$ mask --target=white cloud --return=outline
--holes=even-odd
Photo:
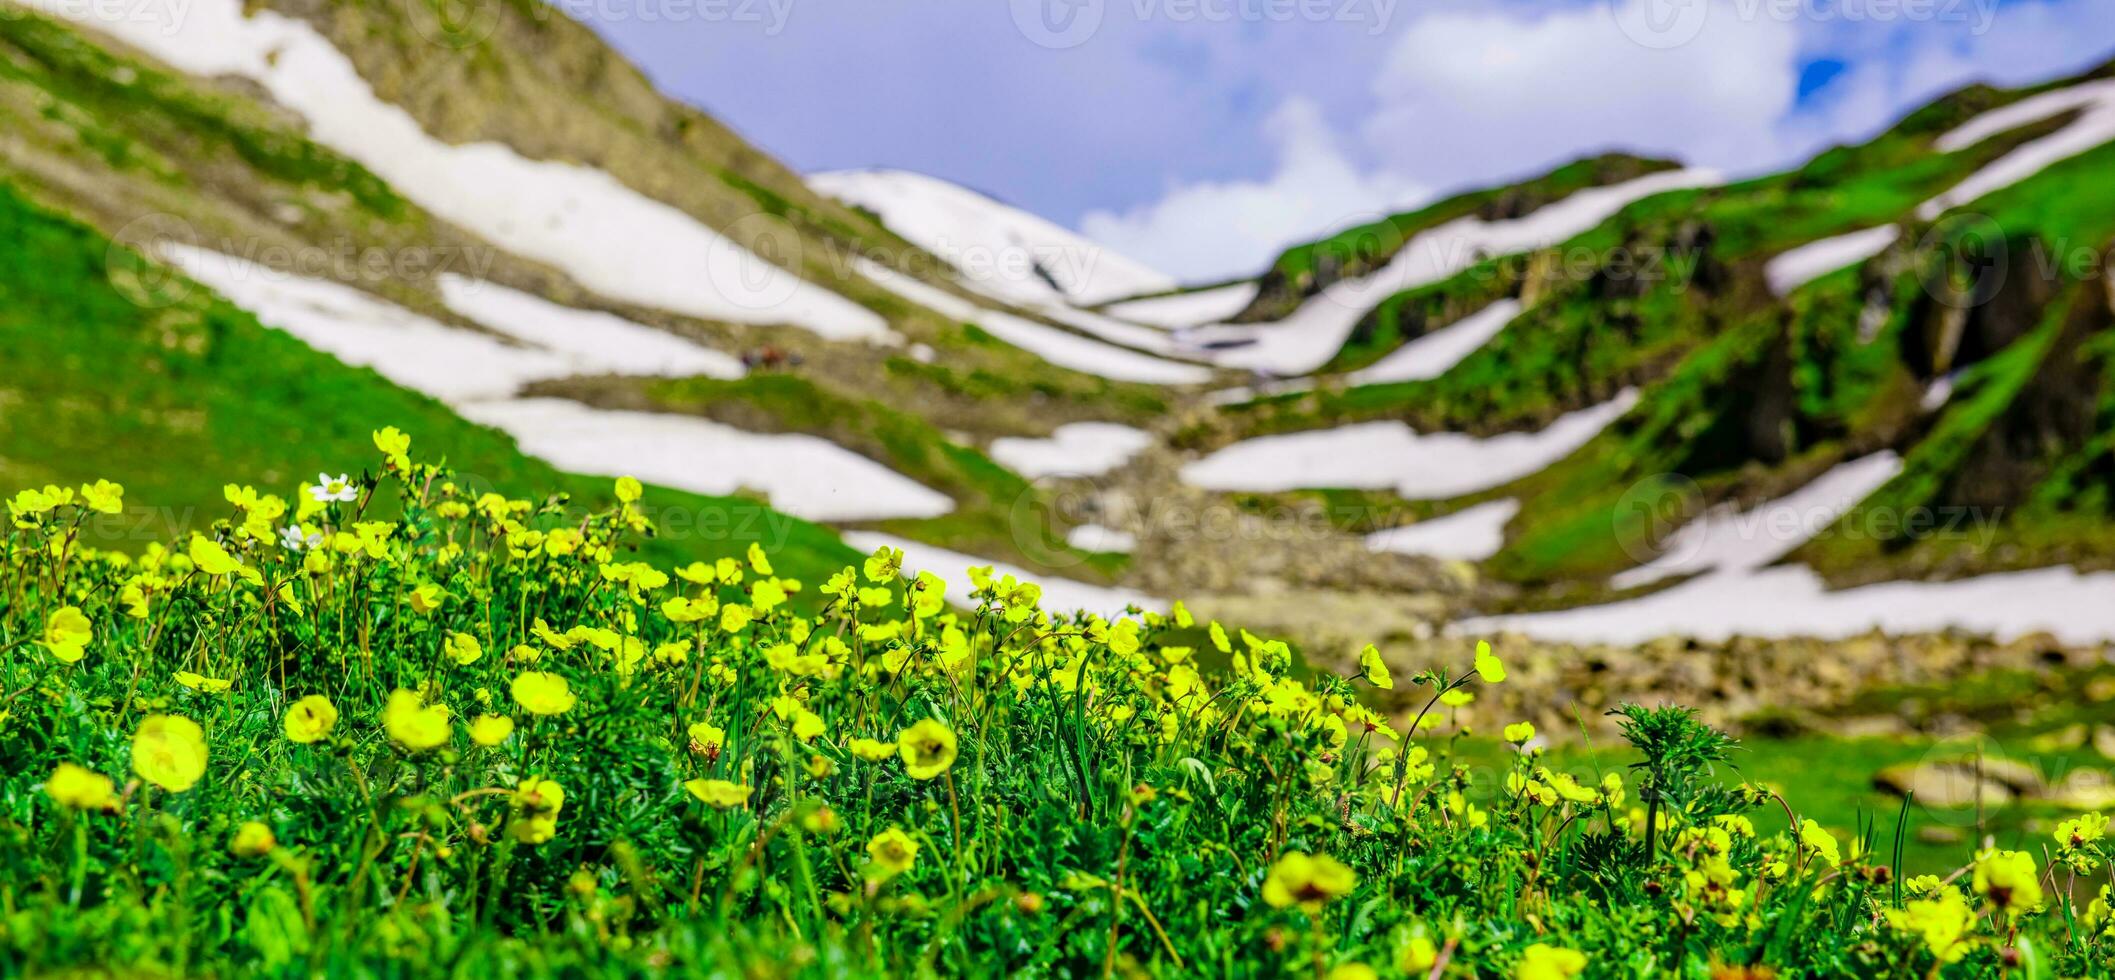
[[[1781,163],[1786,151],[1776,127],[1798,98],[1799,25],[1767,17],[1745,19],[1714,10],[1688,42],[1662,48],[1641,44],[1623,30],[1610,6],[1595,5],[1528,17],[1481,13],[1440,14],[1421,19],[1401,36],[1372,86],[1378,106],[1361,133],[1378,158],[1439,187],[1468,186],[1525,176],[1587,152],[1610,148],[1670,156],[1739,174]]]
[[[1680,44],[1636,37],[1641,19],[1668,0],[1589,0],[1568,5],[1445,6],[1404,26],[1367,80],[1370,100],[1340,135],[1304,97],[1289,97],[1264,124],[1280,158],[1267,179],[1176,182],[1160,200],[1122,212],[1090,211],[1079,223],[1082,232],[1189,281],[1258,272],[1280,248],[1440,193],[1519,180],[1585,154],[1614,149],[1668,157],[1742,176],[1793,167],[1827,144],[1862,140],[1946,91],[1977,79],[2012,86],[2075,72],[2104,59],[2115,30],[2115,4],[2099,0],[2048,0],[1984,8],[1969,0],[1958,18],[1880,14],[1891,7],[1857,5],[1862,16],[1811,17],[1800,12],[1853,7],[1744,0],[1708,0],[1707,15],[1678,24]],[[1801,66],[1819,58],[1842,61],[1846,70],[1801,102]]]
[[[2008,4],[1957,23],[1822,24],[1808,40],[1815,51],[1849,64],[1849,68],[1802,106],[1792,125],[1812,134],[1815,142],[1861,138],[1892,123],[1904,113],[1954,89],[1978,80],[2009,88],[2075,73],[2109,59],[2109,39],[2115,36],[2115,5],[2101,0],[2053,0],[2041,3]]]
[[[1407,206],[1425,196],[1424,184],[1389,172],[1365,172],[1350,160],[1315,105],[1295,98],[1282,104],[1264,124],[1279,154],[1274,174],[1261,181],[1206,181],[1175,185],[1161,200],[1123,213],[1095,210],[1081,218],[1080,229],[1088,237],[1186,281],[1202,281],[1256,272],[1285,246]]]

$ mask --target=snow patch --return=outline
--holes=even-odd
[[[1088,524],[1075,527],[1067,534],[1067,542],[1070,546],[1085,551],[1111,553],[1131,553],[1137,547],[1137,537],[1132,533],[1099,525]]]
[[[1049,221],[945,180],[901,170],[867,170],[819,173],[808,177],[808,184],[817,191],[878,214],[889,229],[956,268],[965,284],[978,291],[1008,302],[1033,305],[1055,302],[1079,307],[1176,287],[1174,279]]]
[[[907,571],[930,571],[946,580],[947,600],[959,606],[972,606],[972,585],[965,570],[973,566],[990,566],[995,576],[1013,575],[1016,579],[1038,583],[1042,590],[1042,608],[1056,615],[1084,611],[1110,618],[1120,615],[1126,607],[1135,605],[1142,609],[1165,612],[1165,603],[1130,589],[1110,588],[1032,573],[1008,564],[985,560],[879,532],[847,531],[842,536],[851,547],[870,552],[884,546],[902,549]]]
[[[498,338],[448,326],[381,300],[349,286],[282,273],[229,255],[173,244],[163,244],[158,253],[166,261],[272,327],[278,328],[348,364],[370,368],[394,383],[453,404],[510,397],[529,382],[583,373],[609,373],[615,366],[590,354],[564,353],[527,345],[511,345]]]
[[[445,325],[341,284],[288,275],[217,253],[169,244],[161,249],[167,260],[255,317],[348,364],[370,367],[394,383],[446,401],[463,417],[510,433],[525,452],[572,472],[611,476],[630,475],[669,487],[707,494],[728,494],[745,487],[763,490],[774,508],[811,520],[851,521],[939,516],[953,509],[952,499],[831,442],[806,435],[756,435],[693,417],[599,410],[568,401],[513,397],[528,382],[585,373],[617,373],[636,367],[641,353],[653,347],[615,342],[604,349],[570,335],[571,316],[538,309],[524,297],[508,301],[548,320],[523,329],[527,335],[565,324],[567,349],[554,351]]]
[[[1802,565],[1766,567],[1900,470],[1900,460],[1887,452],[1840,465],[1810,486],[1745,516],[1718,513],[1684,530],[1691,555],[1634,569],[1627,584],[1641,584],[1675,572],[1709,568],[1704,574],[1655,593],[1629,600],[1568,610],[1475,618],[1456,624],[1452,631],[1470,635],[1512,632],[1551,642],[1635,645],[1661,636],[1687,636],[1719,643],[1735,636],[1845,638],[1877,630],[1895,635],[1963,629],[2007,640],[2046,631],[2065,643],[2079,645],[2115,641],[2115,572],[2082,574],[2067,566],[1989,575],[1947,582],[1891,582],[1832,591],[1814,571]],[[1736,522],[1785,528],[1782,534],[1737,533]]]
[[[2043,93],[1985,113],[1940,137],[1935,146],[1946,153],[1969,148],[1995,136],[2075,110],[2082,115],[2061,130],[2028,142],[1982,168],[1952,188],[1920,206],[1917,217],[1929,222],[1948,210],[1969,203],[2034,176],[2047,167],[2115,140],[2115,79],[2104,79]]]
[[[570,472],[613,477],[629,475],[654,484],[710,495],[730,495],[747,488],[765,493],[773,509],[814,521],[851,521],[936,517],[953,510],[952,499],[825,439],[806,435],[757,435],[697,417],[597,409],[560,399],[524,399],[499,402],[478,402],[457,407],[464,418],[505,431],[516,439],[523,451]]]
[[[1519,500],[1509,498],[1476,505],[1448,515],[1374,533],[1365,538],[1366,547],[1372,551],[1404,554],[1465,561],[1481,561],[1494,555],[1503,547],[1505,526],[1520,510]]]
[[[1500,333],[1522,311],[1522,304],[1516,299],[1504,299],[1447,326],[1413,339],[1366,368],[1352,373],[1348,379],[1354,386],[1430,379],[1439,377]]]
[[[1472,215],[1449,222],[1415,236],[1380,270],[1364,278],[1336,283],[1303,303],[1295,312],[1277,323],[1250,325],[1219,324],[1199,329],[1202,343],[1247,343],[1225,351],[1215,360],[1221,365],[1290,376],[1311,373],[1335,355],[1358,322],[1380,302],[1393,294],[1447,278],[1484,259],[1554,246],[1590,230],[1637,200],[1666,191],[1717,184],[1719,173],[1701,168],[1656,173],[1613,185],[1581,190],[1521,218],[1488,222]]]
[[[1114,380],[1170,385],[1197,384],[1210,379],[1211,371],[1201,365],[1179,363],[1081,336],[1009,314],[986,309],[864,258],[857,258],[853,265],[862,275],[905,298],[950,318],[971,322],[1004,341],[1034,354],[1055,365]]]
[[[1840,519],[1867,496],[1901,472],[1902,462],[1894,452],[1882,452],[1838,465],[1796,491],[1743,512],[1723,506],[1680,528],[1666,541],[1661,554],[1651,561],[1612,577],[1611,586],[1627,590],[1672,577],[1704,572],[1731,573],[1749,572],[1770,565]]]
[[[1687,636],[1718,643],[1736,636],[1841,639],[1877,630],[1897,635],[1957,629],[1990,634],[2002,641],[2045,631],[2067,644],[2084,645],[2115,640],[2115,572],[2080,574],[2069,566],[1984,576],[1949,582],[1893,582],[1833,591],[1812,570],[1795,564],[1735,575],[1708,575],[1638,599],[1570,610],[1469,619],[1456,624],[1452,631],[1468,635],[1516,633],[1549,642],[1637,645],[1662,636]]]
[[[1766,279],[1774,295],[1784,296],[1819,277],[1867,260],[1882,252],[1896,241],[1901,229],[1894,225],[1883,225],[1808,243],[1774,256],[1765,266]]]
[[[1114,423],[1082,422],[1060,426],[1046,439],[1009,437],[996,439],[990,444],[990,457],[1028,479],[1044,477],[1089,477],[1102,475],[1123,464],[1152,443],[1152,437],[1142,430]]]
[[[1420,434],[1402,422],[1384,421],[1309,432],[1261,437],[1237,443],[1183,468],[1182,480],[1207,490],[1273,492],[1310,488],[1388,489],[1408,499],[1444,499],[1483,491],[1538,472],[1577,450],[1637,403],[1636,389],[1626,389],[1611,401],[1564,415],[1539,432],[1506,434],[1483,439],[1457,433]]]
[[[700,375],[723,379],[739,379],[746,372],[741,362],[732,356],[608,313],[575,309],[493,283],[446,274],[438,280],[443,301],[452,311],[500,333],[605,367],[611,373],[680,377]]]
[[[793,323],[833,339],[886,337],[888,329],[879,315],[763,260],[677,209],[632,190],[601,170],[565,163],[531,160],[498,143],[451,145],[429,136],[407,112],[378,98],[346,57],[306,23],[263,9],[247,17],[239,0],[197,0],[181,5],[140,4],[124,16],[110,16],[102,6],[30,0],[31,6],[93,26],[195,76],[235,75],[262,85],[275,101],[307,119],[311,138],[363,164],[423,208],[503,248],[561,269],[583,285],[613,298],[709,319],[758,324]]]
[[[1221,321],[1233,317],[1253,302],[1259,291],[1258,283],[1250,281],[1181,294],[1121,302],[1104,307],[1103,311],[1110,316],[1169,329],[1176,329]]]

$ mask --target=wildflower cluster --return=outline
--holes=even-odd
[[[641,486],[617,480],[612,509],[582,516],[566,504],[469,493],[385,428],[374,473],[320,477],[287,497],[230,484],[226,518],[184,540],[129,556],[81,548],[81,522],[122,504],[112,484],[17,493],[0,562],[0,902],[0,970],[11,973],[83,967],[240,972],[688,969],[780,973],[1161,973],[1562,977],[1709,970],[1995,975],[2027,953],[2085,972],[2115,948],[2107,893],[2075,910],[2068,895],[2102,871],[2104,820],[2083,818],[2059,828],[2055,865],[2023,852],[1988,852],[1952,879],[1897,881],[1863,838],[1843,841],[1766,791],[1716,780],[1729,741],[1674,709],[1623,709],[1641,761],[1631,773],[1553,769],[1531,725],[1506,726],[1507,764],[1478,769],[1442,710],[1507,673],[1486,647],[1461,675],[1437,668],[1403,679],[1370,647],[1345,676],[1307,671],[1287,643],[1193,618],[1183,606],[1122,616],[1052,615],[1032,582],[970,568],[966,601],[950,602],[947,582],[887,547],[817,583],[780,576],[759,547],[667,569],[633,559]]]

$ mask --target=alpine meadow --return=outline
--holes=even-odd
[[[2115,178],[2115,13],[2090,0],[1917,4],[1624,0],[1362,5],[613,0],[0,0],[0,801],[0,976],[1700,978],[2059,978],[2115,976]]]

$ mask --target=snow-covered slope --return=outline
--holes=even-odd
[[[1120,302],[1104,307],[1103,312],[1117,318],[1169,329],[1178,329],[1226,320],[1248,307],[1258,294],[1260,286],[1256,281],[1248,281],[1186,293]]]
[[[1722,507],[1677,530],[1654,560],[1614,576],[1610,583],[1621,590],[1645,585],[1671,577],[1709,571],[1732,573],[1752,571],[1772,564],[1830,525],[1902,470],[1901,460],[1894,452],[1881,452],[1838,466],[1790,494],[1744,512]]]
[[[510,344],[492,336],[450,327],[341,284],[288,275],[226,255],[182,246],[165,246],[166,259],[258,318],[349,364],[369,367],[393,382],[443,400],[465,417],[515,436],[524,451],[572,472],[613,476],[631,475],[670,487],[712,495],[760,489],[778,510],[815,521],[842,521],[932,517],[952,510],[951,499],[864,457],[822,439],[801,435],[756,435],[692,417],[600,410],[566,401],[517,398],[521,384],[576,374],[623,373],[680,356],[703,368],[720,368],[717,353],[698,348],[684,354],[639,337],[640,325],[546,305],[487,284],[459,283],[449,290],[468,309],[509,325],[508,333],[531,340],[556,339],[556,345]]]
[[[1211,372],[1203,366],[1177,362],[1085,337],[1006,313],[982,308],[937,288],[862,258],[854,262],[858,271],[881,286],[945,316],[974,323],[997,338],[1035,354],[1058,366],[1115,380],[1174,385],[1199,384],[1211,379]]]
[[[2115,640],[2115,572],[2081,574],[2069,566],[1988,575],[1946,582],[1894,582],[1833,591],[1810,569],[1795,564],[1736,575],[1708,575],[1638,599],[1576,609],[1464,620],[1454,628],[1464,634],[1518,633],[1554,642],[1636,644],[1664,636],[1688,636],[1716,643],[1735,636],[1845,638],[1877,630],[1898,635],[1961,629],[2007,640],[2043,631],[2063,642],[2081,645]]]
[[[1894,225],[1882,225],[1808,243],[1786,251],[1772,258],[1765,266],[1766,280],[1775,295],[1784,296],[1817,278],[1871,258],[1885,250],[1900,237],[1900,229]]]
[[[1451,324],[1412,340],[1368,367],[1352,373],[1348,379],[1355,385],[1376,384],[1429,379],[1439,377],[1494,337],[1522,311],[1522,304],[1516,299],[1504,299]]]
[[[40,3],[51,12],[102,30],[194,76],[234,75],[261,85],[275,101],[305,118],[313,140],[362,163],[420,206],[516,254],[549,263],[586,286],[613,298],[709,319],[758,324],[790,323],[838,339],[886,336],[887,326],[877,314],[763,260],[669,205],[640,194],[598,169],[527,158],[500,144],[449,145],[432,137],[403,109],[380,100],[346,57],[306,23],[265,10],[246,16],[240,0],[191,0],[182,5],[138,4],[121,11],[101,4]]]
[[[1118,467],[1152,444],[1153,436],[1141,430],[1112,423],[1083,422],[1060,426],[1046,439],[1004,438],[993,440],[990,447],[990,457],[1025,477],[1086,477],[1103,475]]]
[[[579,374],[607,373],[623,369],[620,362],[598,357],[591,348],[558,350],[529,344],[509,344],[491,336],[451,327],[343,285],[281,273],[236,257],[170,243],[159,248],[160,257],[272,327],[286,331],[309,345],[351,365],[368,367],[397,384],[453,404],[510,397],[528,382]]]
[[[2115,140],[2115,79],[2103,79],[2042,93],[1983,114],[1940,137],[1936,145],[1940,151],[1952,152],[1971,147],[1989,138],[2069,112],[2080,112],[2079,117],[2059,130],[2018,147],[1919,208],[1918,216],[1925,220],[2031,177],[2051,165]]]
[[[1663,636],[1689,636],[1716,642],[1735,636],[1843,638],[1876,630],[1899,634],[1961,629],[2008,639],[2044,631],[2067,643],[2084,644],[2115,640],[2115,573],[2082,574],[2065,566],[1939,582],[1895,582],[1831,591],[1818,574],[1803,565],[1770,566],[1851,508],[1901,468],[1893,453],[1881,453],[1840,465],[1802,489],[1744,513],[1717,511],[1680,531],[1662,558],[1617,577],[1617,586],[1643,585],[1673,574],[1704,572],[1698,577],[1636,599],[1558,611],[1478,618],[1461,622],[1455,629],[1468,634],[1512,632],[1556,642],[1634,644]]]
[[[683,377],[699,375],[725,379],[741,378],[746,370],[737,358],[608,313],[575,309],[492,283],[450,274],[439,279],[443,300],[452,311],[484,326],[530,344],[569,354],[611,373]]]
[[[1306,301],[1286,319],[1267,324],[1220,324],[1199,329],[1200,342],[1243,345],[1216,359],[1223,366],[1245,368],[1280,376],[1303,375],[1318,369],[1337,353],[1358,322],[1380,302],[1393,294],[1446,278],[1488,257],[1513,254],[1556,245],[1596,226],[1634,201],[1670,190],[1716,184],[1721,178],[1714,170],[1688,169],[1656,173],[1614,185],[1581,190],[1520,218],[1492,221],[1470,216],[1451,221],[1416,236],[1399,251],[1385,268],[1363,278],[1337,283]]]
[[[1049,221],[942,179],[900,170],[858,170],[812,174],[808,184],[818,191],[876,214],[889,229],[956,268],[966,286],[1007,302],[1033,306],[1051,302],[1082,306],[1175,288],[1175,280]]]
[[[1519,500],[1508,498],[1475,505],[1454,513],[1409,525],[1376,532],[1367,536],[1365,543],[1369,550],[1477,562],[1492,557],[1503,548],[1505,526],[1519,511]]]
[[[1402,422],[1386,421],[1351,425],[1333,429],[1261,437],[1234,444],[1182,469],[1182,480],[1207,490],[1269,492],[1314,488],[1390,489],[1409,499],[1442,499],[1479,492],[1533,474],[1577,450],[1636,403],[1637,391],[1628,389],[1608,402],[1562,416],[1539,432],[1506,434],[1483,439],[1452,432],[1420,434]]]
[[[571,472],[609,476],[631,475],[653,483],[701,493],[727,495],[750,489],[763,492],[774,509],[815,521],[851,521],[935,517],[953,510],[951,499],[865,457],[813,435],[758,435],[692,416],[604,410],[558,399],[518,399],[472,403],[458,408],[465,417],[513,434],[524,451]]]

